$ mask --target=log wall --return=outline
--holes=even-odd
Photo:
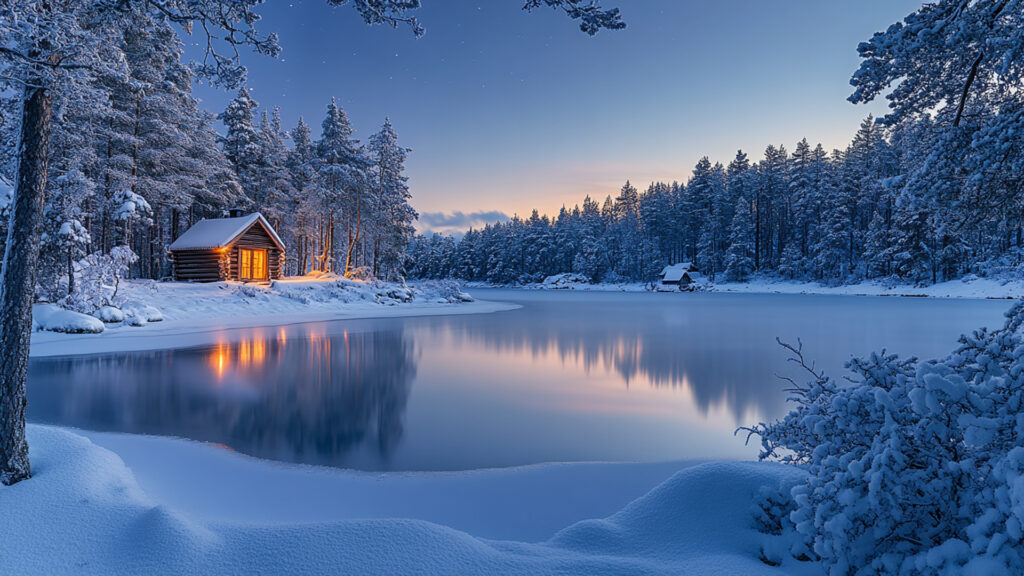
[[[171,257],[173,265],[174,279],[178,281],[205,282],[214,282],[226,279],[227,263],[226,253],[215,249],[207,250],[185,250],[172,252]]]

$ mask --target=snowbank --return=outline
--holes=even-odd
[[[149,495],[118,455],[80,436],[58,428],[31,426],[29,432],[35,477],[10,487],[0,487],[0,533],[5,541],[0,556],[0,573],[9,574],[309,574],[695,574],[707,575],[821,574],[817,565],[789,560],[779,568],[760,562],[761,550],[775,538],[755,531],[753,501],[763,485],[782,490],[801,480],[803,472],[791,467],[760,463],[713,463],[686,468],[609,517],[575,523],[541,544],[488,540],[446,526],[415,519],[341,519],[302,523],[269,519],[257,521],[199,519]],[[432,498],[431,482],[443,485],[448,478],[464,482],[462,474],[428,475],[419,498]],[[289,485],[280,485],[278,495],[287,499],[322,498],[320,491],[308,494]],[[159,445],[148,453],[148,461],[167,460]],[[329,476],[324,470],[291,467],[295,473]],[[223,480],[200,469],[195,477],[206,477],[211,485]],[[490,472],[507,475],[514,482],[520,470]],[[535,496],[548,505],[539,482]],[[582,488],[587,484],[585,473],[578,478]],[[264,506],[264,501],[252,501],[252,507]],[[245,493],[246,482],[234,487]],[[280,465],[259,463],[269,469]]]
[[[719,292],[752,293],[814,294],[839,295],[925,297],[954,298],[984,298],[1007,299],[1024,297],[1024,279],[981,278],[976,276],[968,276],[960,279],[925,286],[893,285],[875,281],[867,281],[852,285],[828,286],[814,283],[768,280],[755,280],[745,283],[716,283],[712,290]]]
[[[95,317],[64,309],[52,304],[33,305],[33,322],[35,331],[45,331],[72,334],[95,334],[102,333],[105,329],[104,323]]]
[[[361,282],[330,276],[315,278],[294,278],[260,285],[223,282],[207,284],[124,280],[118,294],[127,303],[123,306],[124,322],[120,325],[107,325],[104,332],[102,322],[90,316],[80,315],[79,321],[94,323],[103,334],[75,335],[35,332],[32,339],[32,356],[42,356],[154,349],[204,345],[232,340],[232,329],[260,326],[274,326],[303,322],[361,318],[495,312],[517,308],[516,305],[474,301],[453,282],[426,282],[409,286],[379,282]]]
[[[831,286],[814,283],[761,278],[742,283],[727,282],[701,283],[701,291],[756,294],[809,294],[865,296],[933,297],[944,298],[1007,299],[1024,298],[1024,279],[986,278],[968,276],[961,279],[924,286],[893,285],[877,281],[865,281],[858,284]],[[563,289],[602,292],[650,292],[653,285],[646,283],[606,283],[592,284],[580,282],[560,282],[550,285],[546,279],[544,283],[510,286],[497,285],[480,282],[466,283],[468,287],[487,287],[524,289],[528,290]],[[674,287],[667,292],[679,292]]]
[[[280,464],[228,450],[219,445],[175,438],[130,434],[77,431],[100,446],[116,453],[130,468],[147,494],[181,513],[197,519],[255,522],[318,523],[342,519],[409,518],[440,524],[484,538],[538,542],[551,538],[556,532],[580,520],[611,515],[679,471],[700,462],[619,463],[563,463],[455,472],[411,472],[389,473],[368,472],[313,466]]]

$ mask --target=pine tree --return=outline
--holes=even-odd
[[[226,132],[222,143],[225,155],[234,167],[243,191],[250,203],[259,195],[257,178],[261,163],[260,152],[260,136],[255,124],[255,114],[258,104],[251,96],[248,89],[243,86],[224,111],[218,117],[226,126]]]
[[[741,196],[737,201],[732,222],[730,228],[730,246],[726,255],[725,272],[726,277],[729,281],[738,282],[745,282],[753,272],[755,268],[753,256],[754,248],[754,242],[752,224],[752,217],[749,201]]]
[[[371,171],[374,192],[372,266],[374,276],[389,279],[400,277],[406,248],[414,233],[413,222],[418,215],[408,202],[411,196],[408,186],[408,179],[404,173],[404,163],[409,150],[399,145],[398,138],[390,121],[387,117],[379,132],[369,138],[368,151],[373,163]]]
[[[321,252],[318,256],[318,270],[333,271],[333,263],[336,258],[335,229],[343,215],[347,240],[347,246],[344,255],[344,273],[349,274],[355,265],[355,248],[360,239],[364,204],[367,200],[366,190],[370,163],[358,142],[353,136],[354,132],[344,111],[332,97],[322,127],[322,135],[316,146],[318,172],[321,182],[319,189],[320,197],[325,214],[320,217],[321,222],[319,228]]]

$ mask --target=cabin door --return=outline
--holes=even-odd
[[[240,249],[239,268],[239,278],[241,281],[254,280],[268,280],[267,250]]]

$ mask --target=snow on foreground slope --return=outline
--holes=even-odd
[[[519,307],[514,305],[486,302],[475,302],[453,282],[424,282],[408,287],[393,283],[363,282],[330,276],[320,278],[305,277],[275,281],[268,285],[249,285],[237,283],[190,283],[143,281],[124,281],[119,293],[128,307],[147,307],[159,311],[162,321],[136,326],[110,325],[100,334],[62,334],[51,332],[35,332],[32,336],[32,356],[41,356],[155,349],[212,344],[230,337],[230,329],[260,326],[272,326],[302,322],[360,318],[495,312]]]
[[[398,519],[344,520],[311,523],[204,520],[185,515],[145,494],[125,463],[116,454],[66,430],[30,425],[34,478],[9,487],[0,487],[0,573],[9,574],[310,574],[695,574],[703,575],[820,574],[818,566],[791,561],[775,568],[758,561],[759,551],[772,538],[754,530],[754,503],[761,486],[787,488],[802,479],[801,471],[778,464],[722,462],[688,467],[608,518],[578,522],[540,544],[481,539],[456,530],[420,520]]]

